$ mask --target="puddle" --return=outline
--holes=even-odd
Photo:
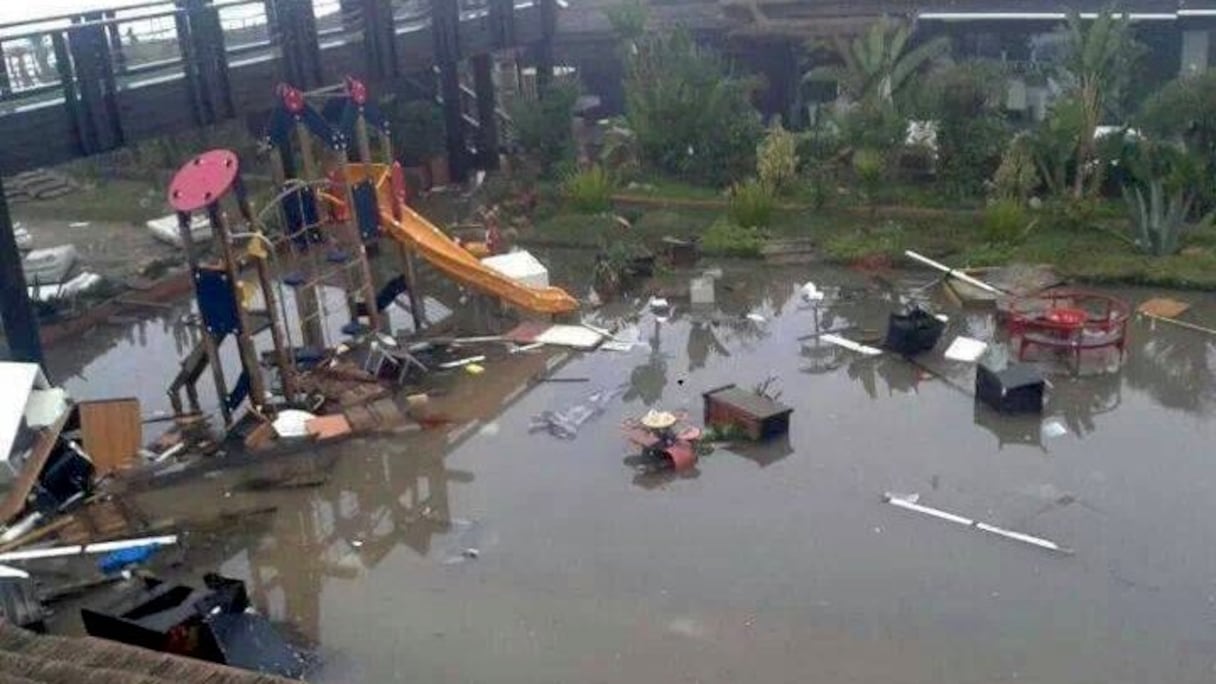
[[[574,355],[560,371],[592,384],[551,383],[520,389],[545,361],[523,354],[454,381],[448,401],[459,408],[460,438],[441,430],[340,445],[327,485],[279,492],[269,531],[235,541],[216,562],[222,571],[248,580],[254,602],[320,644],[329,661],[310,681],[427,681],[503,682],[790,681],[818,671],[825,681],[1133,681],[1210,682],[1215,650],[1192,646],[1212,625],[1216,587],[1216,501],[1210,455],[1216,435],[1216,359],[1206,338],[1184,330],[1132,324],[1127,362],[1118,372],[1056,377],[1045,416],[1007,417],[974,404],[972,366],[927,356],[929,371],[887,355],[870,358],[805,335],[830,329],[859,342],[882,331],[902,291],[925,283],[924,274],[896,275],[891,289],[851,271],[724,263],[714,310],[694,312],[677,302],[664,323],[642,309],[646,297],[604,306],[589,321],[638,333],[632,351]],[[619,425],[654,408],[701,416],[701,392],[733,382],[749,388],[771,377],[794,412],[788,439],[762,446],[720,448],[702,458],[694,475],[657,478],[633,471]],[[188,345],[167,315],[124,329],[98,329],[51,364],[74,392],[137,394],[151,410],[163,406],[164,374]],[[880,501],[884,491],[929,492],[935,506],[1068,545],[1077,556],[1065,559],[898,512]],[[624,388],[565,440],[528,430],[533,415],[575,408],[598,386]],[[987,314],[943,309],[951,318],[946,335],[989,339],[994,328]],[[812,279],[826,295],[817,306],[806,306],[800,288]],[[1216,320],[1216,305],[1196,306],[1194,320]],[[1120,291],[1133,301],[1170,292]]]

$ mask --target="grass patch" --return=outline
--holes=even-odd
[[[164,188],[158,188],[149,183],[118,179],[109,179],[85,186],[62,197],[14,204],[11,209],[14,215],[21,217],[75,221],[89,221],[123,223],[142,225],[146,220],[169,214],[172,210],[168,207]]]

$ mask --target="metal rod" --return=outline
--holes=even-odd
[[[1006,529],[920,504],[914,498],[888,493],[883,496],[885,501],[894,506],[967,527],[975,528],[1004,538],[1022,542],[1051,551],[1071,555],[1075,552],[1071,549],[1061,546],[1054,542],[1027,534]]]
[[[934,260],[919,254],[911,250],[906,250],[905,255],[912,259],[937,270],[944,272],[946,275],[967,283],[993,294],[1002,295],[1006,295],[1011,294],[1007,292],[964,273],[946,266]]]
[[[1154,321],[1159,321],[1186,329],[1204,333],[1210,335],[1216,336],[1216,329],[1209,328],[1190,323],[1183,321],[1147,313],[1140,312],[1140,314]]]

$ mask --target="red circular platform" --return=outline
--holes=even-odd
[[[185,164],[177,173],[170,184],[168,198],[174,209],[180,212],[194,212],[216,202],[233,188],[239,172],[239,161],[237,155],[230,150],[216,149],[201,154]]]

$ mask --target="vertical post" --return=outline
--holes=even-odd
[[[4,52],[2,43],[0,43],[0,98],[7,95],[12,91],[8,70],[9,66],[8,59]],[[40,36],[34,39],[40,41],[44,38]]]
[[[537,87],[538,93],[542,96],[551,84],[554,72],[553,40],[557,30],[557,9],[556,0],[539,0],[542,38],[535,47],[536,61]]]
[[[252,328],[247,311],[242,303],[238,300],[237,309],[239,328],[237,335],[238,348],[243,367],[249,378],[249,395],[251,404],[258,412],[262,411],[266,399],[264,381],[252,338]],[[234,290],[239,289],[240,279],[240,270],[237,257],[230,241],[230,235],[225,218],[221,212],[217,202],[207,206],[207,211],[225,270]]]
[[[352,258],[357,259],[363,282],[363,296],[370,329],[378,331],[381,329],[379,312],[376,306],[376,291],[365,245],[358,223],[358,213],[354,198],[354,182],[347,174],[343,181],[345,181],[347,208],[347,229],[349,243],[352,249]],[[348,290],[346,294],[350,312],[350,319],[353,323],[358,320],[358,311],[354,298],[355,293]],[[342,153],[342,173],[346,174],[350,165],[349,151],[344,149]],[[364,138],[366,138],[366,128],[362,127]],[[361,129],[357,125],[356,132]]]
[[[16,361],[43,364],[43,353],[38,322],[28,295],[20,254],[17,246],[13,227],[2,187],[0,182],[0,313],[10,358]]]
[[[439,69],[440,93],[443,103],[447,150],[452,181],[462,183],[467,177],[467,153],[462,106],[462,95],[459,78],[459,7],[456,0],[431,0],[431,19],[436,63]]]
[[[211,370],[219,401],[221,412],[225,425],[229,425],[231,421],[231,412],[227,404],[227,387],[217,343],[204,324],[200,329],[204,351]],[[184,254],[192,277],[198,280],[199,266],[191,232],[192,216],[185,212],[177,212],[179,232],[182,241]],[[191,395],[196,403],[198,397]],[[191,389],[191,384],[186,386]]]
[[[109,23],[106,27],[109,40],[110,53],[113,61],[115,70],[119,73],[125,73],[127,69],[127,62],[125,53],[123,47],[121,29],[119,23]],[[109,21],[116,19],[116,11],[110,10],[103,13],[103,18]]]
[[[64,99],[64,104],[71,126],[71,132],[76,149],[82,154],[89,154],[89,140],[84,124],[84,117],[78,95],[70,51],[65,31],[57,31],[51,35],[56,65]]]
[[[481,152],[480,164],[484,170],[498,169],[499,147],[495,91],[493,79],[493,56],[487,53],[474,56],[472,62],[479,128],[478,148]]]
[[[314,281],[318,274],[314,270],[306,279],[306,283],[296,288],[295,299],[301,326],[303,339],[307,346],[324,347],[324,326],[320,318],[317,287]],[[297,178],[312,179],[318,178],[316,164],[313,153],[311,138],[306,126],[302,123],[297,123],[295,129],[299,143],[302,174],[297,173]],[[311,201],[304,189],[296,193],[299,202]],[[314,226],[304,226],[305,239],[309,240]],[[308,215],[301,207],[301,216]]]
[[[494,48],[500,50],[512,49],[515,45],[514,30],[514,0],[491,0],[489,9]]]
[[[275,355],[281,378],[283,396],[289,402],[294,401],[295,389],[295,381],[294,368],[290,361],[280,325],[286,323],[279,318],[278,304],[275,295],[266,259],[271,258],[274,247],[263,245],[268,253],[265,258],[255,258],[255,267],[267,312]],[[255,225],[253,211],[243,182],[239,177],[235,187],[235,192],[240,213],[252,232],[261,233]]]

